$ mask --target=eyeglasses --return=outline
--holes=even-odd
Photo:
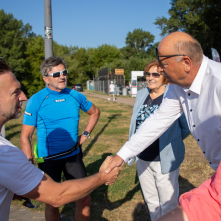
[[[167,55],[163,55],[159,56],[158,53],[158,48],[155,48],[155,50],[158,62],[160,62],[159,57],[168,57],[181,56],[187,56],[183,54]]]
[[[40,201],[36,206],[32,203],[31,199],[24,197],[20,197],[26,201],[23,203],[24,206],[28,208],[32,208],[36,209],[41,203]]]
[[[152,74],[152,77],[157,78],[159,78],[162,73],[154,72],[156,73],[145,72],[144,73],[146,77],[150,77]]]
[[[56,72],[55,72],[51,74],[45,75],[46,76],[52,76],[53,78],[60,77],[61,73],[62,73],[63,76],[67,76],[68,72],[69,71],[65,69],[65,70],[58,72],[60,71]]]

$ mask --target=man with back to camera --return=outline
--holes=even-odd
[[[114,92],[115,88],[115,84],[114,86],[113,81],[111,81],[111,84],[109,86],[109,96],[108,100],[111,100],[111,96],[113,96],[113,100],[117,100],[115,98]]]
[[[8,221],[9,219],[10,205],[14,194],[34,199],[58,207],[62,205],[79,199],[87,195],[97,187],[108,181],[112,183],[115,181],[120,170],[117,170],[109,176],[104,171],[108,164],[111,157],[108,157],[102,165],[100,169],[99,173],[85,178],[66,181],[62,183],[56,183],[45,173],[36,167],[30,162],[22,151],[0,135],[0,217],[1,221]],[[0,130],[7,121],[21,117],[22,101],[28,100],[20,87],[20,84],[14,76],[10,67],[4,62],[0,60]]]
[[[54,181],[59,182],[61,181],[61,175],[63,170],[66,180],[86,177],[86,170],[82,158],[80,147],[76,149],[76,145],[81,145],[89,138],[92,131],[98,120],[100,112],[99,109],[82,94],[66,87],[67,77],[68,72],[65,61],[59,57],[49,57],[41,65],[41,72],[43,76],[43,79],[48,86],[34,95],[28,100],[23,120],[23,124],[21,134],[21,148],[29,160],[33,162],[31,144],[31,140],[35,127],[37,128],[37,139],[38,143],[36,147],[38,158],[57,155],[53,158],[42,162],[38,161],[39,168],[50,176]],[[76,201],[76,208],[75,217],[76,221],[85,221],[89,219],[90,209],[90,195]],[[51,205],[46,204],[45,211],[45,216],[47,221],[51,221],[60,220],[59,208],[52,207]],[[81,109],[90,115],[88,122],[85,129],[82,134],[78,137],[79,111]]]
[[[169,90],[159,109],[149,118],[145,121],[137,131],[131,138],[118,152],[116,156],[111,159],[111,163],[106,170],[107,174],[114,167],[122,165],[141,152],[163,134],[180,115],[184,112],[191,132],[202,150],[211,167],[218,171],[221,166],[218,168],[221,158],[221,135],[220,131],[221,119],[221,64],[207,58],[203,53],[201,46],[198,41],[187,34],[182,32],[174,32],[165,37],[160,43],[156,52],[157,58],[159,62],[159,66],[158,70],[163,72],[170,82],[177,85],[170,85]],[[212,215],[216,213],[195,203],[195,199],[198,197],[196,192],[191,192],[189,200],[182,195],[179,200],[181,204],[182,210],[179,206],[175,212],[180,216],[184,216],[183,209],[188,216],[189,220],[205,220],[208,214]],[[218,208],[213,204],[216,199],[213,201],[209,196],[203,201],[209,205],[213,205],[216,211],[220,211],[220,207],[221,201],[218,201]],[[217,186],[216,179],[212,180],[214,195],[220,195],[220,186]],[[200,212],[201,218],[197,219],[194,218],[195,211],[193,211],[197,206],[202,208]],[[189,203],[184,206],[184,197]],[[209,220],[217,220],[215,219],[206,219]],[[212,193],[208,191],[206,193]]]

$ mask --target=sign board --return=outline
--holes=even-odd
[[[124,69],[115,69],[115,75],[124,75]]]

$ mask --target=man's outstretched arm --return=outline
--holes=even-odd
[[[47,174],[44,174],[43,178],[39,184],[31,191],[23,196],[41,201],[51,205],[55,207],[58,207],[65,204],[70,202],[75,201],[89,194],[95,189],[106,182],[110,183],[114,183],[121,170],[122,169],[118,167],[113,170],[108,174],[104,171],[112,158],[111,156],[108,156],[102,165],[100,169],[99,173],[85,178],[73,180],[69,180],[61,183],[57,183],[52,180]]]

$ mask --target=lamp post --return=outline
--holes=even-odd
[[[44,19],[45,37],[45,59],[53,56],[53,44],[52,27],[52,21],[51,4],[51,0],[44,0]]]

